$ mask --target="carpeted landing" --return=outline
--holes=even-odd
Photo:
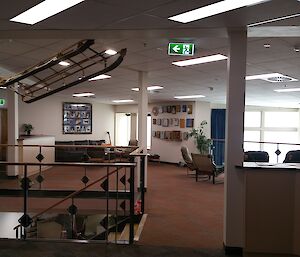
[[[187,175],[185,167],[179,167],[175,165],[150,163],[148,175],[148,186],[146,196],[146,208],[145,212],[149,214],[140,239],[140,244],[162,246],[172,246],[187,247],[209,249],[222,249],[223,241],[223,190],[223,183],[214,184],[210,181],[200,181],[196,182],[194,177]]]
[[[97,244],[88,244],[82,243],[82,244],[67,242],[58,242],[25,241],[7,240],[0,240],[0,257],[225,257],[223,250],[203,249],[196,249],[180,247],[154,246],[129,245]],[[225,255],[228,257],[231,255]]]
[[[168,164],[149,163],[148,170],[148,186],[147,186],[145,211],[148,215],[140,240],[136,246],[117,246],[107,245],[98,246],[98,244],[83,244],[72,246],[62,243],[55,244],[39,242],[24,244],[25,249],[21,249],[24,242],[20,241],[13,242],[18,244],[12,247],[12,242],[8,244],[0,240],[0,256],[7,256],[11,257],[18,256],[24,257],[28,256],[32,257],[39,256],[51,257],[76,256],[116,256],[120,257],[127,256],[195,256],[204,257],[223,256],[223,241],[222,237],[223,229],[223,182],[213,185],[211,181],[202,181],[196,182],[194,177],[187,176],[186,168]],[[56,178],[59,172],[44,172],[48,177],[48,185],[58,187],[67,184],[80,187],[81,183],[79,179],[82,175],[82,171],[78,171],[73,168],[72,172],[65,171],[64,176],[64,180],[59,180],[58,185]],[[0,209],[21,209],[22,205],[22,200],[1,198],[2,203]],[[0,188],[14,188],[18,185],[18,181],[2,181],[0,183]],[[97,177],[97,171],[89,173],[89,177]],[[75,250],[82,245],[81,250]],[[37,250],[40,254],[34,254]],[[39,201],[40,206],[44,204]]]

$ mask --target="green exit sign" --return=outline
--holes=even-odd
[[[193,56],[194,54],[194,48],[195,48],[194,44],[190,43],[169,43],[168,48],[168,55],[174,55],[189,56]]]
[[[0,106],[1,106],[5,105],[6,101],[5,99],[1,99],[0,97]]]

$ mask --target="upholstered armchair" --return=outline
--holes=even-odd
[[[189,175],[189,171],[194,171],[195,169],[195,167],[194,167],[192,159],[188,149],[186,146],[182,146],[181,148],[181,152],[182,156],[183,159],[186,164],[187,168],[187,175]]]
[[[198,176],[201,175],[208,176],[208,178],[209,180],[212,176],[213,184],[215,184],[215,179],[218,175],[224,171],[223,168],[217,168],[217,167],[213,161],[212,156],[212,155],[199,154],[191,153],[193,164],[195,168],[196,172],[196,181],[198,181]]]
[[[283,162],[284,163],[300,163],[300,150],[293,150],[288,152],[287,152],[286,156]]]
[[[246,151],[244,154],[244,161],[247,162],[269,162],[269,154],[267,152],[263,151]]]

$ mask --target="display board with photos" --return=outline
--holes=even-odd
[[[165,140],[177,141],[188,140],[188,136],[189,132],[185,130],[189,129],[194,127],[194,118],[187,116],[193,114],[193,104],[183,104],[181,105],[166,105],[154,106],[152,110],[153,117],[152,124],[155,125],[152,132],[152,137],[153,137]],[[170,130],[166,130],[165,128],[170,128]],[[165,127],[163,130],[159,128]],[[180,130],[184,129],[184,131]]]
[[[92,132],[92,105],[89,103],[69,103],[65,102],[64,104],[63,102],[63,134],[91,134]]]

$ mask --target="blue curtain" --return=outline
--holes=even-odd
[[[218,139],[221,141],[215,140],[213,142],[212,148],[214,160],[217,166],[218,165],[222,165],[224,162],[225,141],[225,130],[226,110],[224,109],[212,109],[211,116],[211,138],[214,139]]]

